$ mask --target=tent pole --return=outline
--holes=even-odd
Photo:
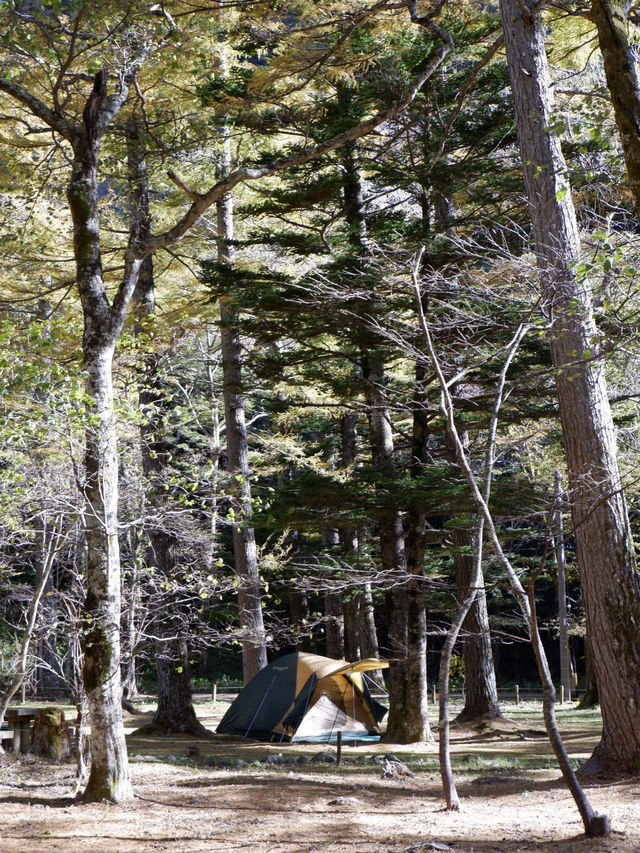
[[[351,682],[352,690],[352,717],[355,721],[356,718],[355,709],[355,686],[353,682]],[[356,746],[357,745],[357,741],[354,737],[354,746]]]
[[[362,672],[361,674],[364,679],[374,688],[382,693],[388,699],[389,694],[379,683],[375,681],[370,677],[368,676],[366,672]]]

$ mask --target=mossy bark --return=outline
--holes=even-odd
[[[599,45],[603,60],[608,89],[622,146],[630,188],[638,218],[640,218],[640,92],[634,55],[628,36],[628,11],[629,3],[625,0],[592,0],[591,9],[591,17],[597,28]]]
[[[118,463],[112,375],[112,359],[141,264],[131,253],[127,253],[124,276],[112,304],[107,297],[103,279],[98,202],[98,170],[101,139],[109,123],[126,99],[126,86],[108,99],[106,92],[106,72],[101,71],[95,77],[93,90],[85,106],[82,126],[72,139],[74,157],[67,196],[73,224],[76,282],[82,306],[84,326],[82,350],[86,394],[90,409],[85,428],[84,480],[87,593],[83,610],[84,681],[92,729],[91,747],[92,765],[84,799],[88,801],[108,800],[118,802],[132,798],[122,718],[120,672],[120,564],[118,536]]]
[[[69,728],[65,718],[64,711],[60,708],[47,708],[37,710],[34,720],[31,743],[29,751],[33,754],[59,761],[67,759],[71,756],[71,748]]]

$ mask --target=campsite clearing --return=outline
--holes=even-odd
[[[136,801],[123,807],[74,804],[71,794],[74,766],[54,765],[29,756],[3,756],[0,762],[0,853],[96,852],[221,853],[228,851],[311,853],[328,850],[340,853],[381,853],[434,849],[482,853],[615,851],[629,853],[640,851],[640,779],[592,786],[589,795],[597,809],[610,813],[614,832],[610,839],[584,841],[578,814],[554,767],[542,728],[541,710],[538,702],[504,707],[515,724],[485,734],[459,729],[453,732],[454,767],[464,810],[459,813],[443,812],[435,745],[368,744],[344,748],[345,757],[356,762],[342,765],[306,763],[265,766],[259,759],[281,752],[286,759],[323,752],[335,754],[335,747],[317,744],[266,744],[253,741],[203,740],[128,736]],[[572,758],[586,758],[597,738],[599,721],[596,712],[579,712],[566,704],[558,712]],[[414,775],[382,778],[382,766],[373,762],[373,755],[392,752],[409,766]],[[198,704],[200,719],[213,729],[228,705]],[[140,714],[126,721],[130,732],[149,718]],[[220,769],[220,761],[242,766]],[[429,842],[444,846],[430,848],[417,846]]]

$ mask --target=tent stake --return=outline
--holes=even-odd
[[[342,732],[340,729],[337,733],[337,753],[336,757],[337,765],[339,766],[341,762],[342,752]]]

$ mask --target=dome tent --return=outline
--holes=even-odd
[[[333,742],[340,730],[344,738],[366,740],[380,735],[378,725],[388,710],[372,698],[363,675],[367,671],[389,667],[387,661],[368,659],[351,663],[302,652],[281,656],[269,664],[245,685],[227,711],[216,730],[220,734],[269,740],[273,739],[314,742]]]

